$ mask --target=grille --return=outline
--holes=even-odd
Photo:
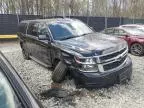
[[[116,61],[105,65],[103,65],[104,71],[110,70],[118,67],[119,66],[126,60],[127,56],[126,54],[123,58],[122,57],[120,61]]]
[[[100,61],[103,62],[106,60],[111,59],[117,56],[123,54],[121,53],[125,53],[123,52],[127,49],[125,48],[117,52],[107,55],[100,57]]]

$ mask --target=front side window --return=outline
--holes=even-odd
[[[0,69],[0,108],[18,108],[18,101],[16,95],[15,95],[13,90],[12,90],[11,86],[6,78],[2,73],[1,67]]]
[[[85,24],[79,21],[70,21],[68,22],[56,22],[48,25],[52,35],[55,40],[62,40],[68,38],[80,36],[86,34],[92,33],[93,31]]]
[[[39,24],[38,31],[38,35],[45,35],[49,34],[48,29],[46,24]]]

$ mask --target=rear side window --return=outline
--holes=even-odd
[[[114,31],[114,35],[121,36],[128,34],[123,30],[119,29],[115,29]]]
[[[36,23],[29,23],[27,31],[27,34],[34,36],[37,36],[38,34],[38,24]]]
[[[19,28],[18,26],[18,31],[24,34],[26,34],[27,25],[29,24],[26,23],[20,23]]]
[[[105,32],[107,34],[113,34],[114,30],[115,29],[106,29]]]

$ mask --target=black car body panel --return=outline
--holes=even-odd
[[[114,74],[116,72],[117,74],[119,70],[123,70],[125,67],[124,71],[125,70],[132,67],[131,59],[127,59],[130,58],[127,56],[128,48],[127,43],[121,39],[110,36],[108,37],[107,35],[93,32],[85,34],[81,36],[79,35],[75,37],[67,39],[60,40],[56,40],[54,39],[50,29],[48,27],[48,33],[45,35],[48,35],[48,39],[43,40],[39,38],[39,34],[42,34],[38,32],[36,34],[31,35],[29,34],[27,29],[30,27],[27,27],[26,32],[24,32],[20,29],[18,33],[18,34],[20,41],[21,46],[27,50],[30,56],[31,57],[36,59],[49,67],[55,66],[54,65],[56,61],[63,61],[67,65],[75,79],[83,79],[83,80],[79,81],[90,82],[87,77],[85,80],[81,77],[86,75],[96,77],[93,79],[97,79],[97,76],[96,76],[92,74],[97,74],[102,73],[99,75],[103,74],[107,76],[109,72],[110,73]],[[47,24],[58,23],[60,22],[61,24],[67,22],[67,23],[71,23],[78,20],[72,19],[65,19],[61,18],[63,19],[50,19],[22,21],[20,25],[24,23],[27,25],[32,24],[30,23],[36,22],[33,24],[38,24],[40,25],[44,23]],[[91,62],[91,64],[90,68],[92,67],[95,69],[93,70],[88,71],[85,65],[89,67],[89,63],[86,63],[86,61]],[[100,86],[103,86],[96,80],[91,81],[96,83]],[[128,72],[130,74],[128,75],[129,79],[132,71],[130,68]],[[128,63],[127,67],[126,63]],[[82,69],[85,68],[85,70]],[[116,83],[115,80],[114,83]]]
[[[43,106],[42,105],[30,91],[22,80],[21,78],[13,67],[10,63],[4,56],[0,51],[0,68],[2,72],[9,82],[9,83],[11,86],[13,90],[16,95],[17,96],[22,108],[43,108]]]

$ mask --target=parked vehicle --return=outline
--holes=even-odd
[[[22,80],[15,70],[7,60],[1,52],[0,53],[0,108],[43,108],[42,106],[32,93],[31,93]]]
[[[103,31],[102,32],[109,35],[114,35],[112,36],[118,37],[127,41],[129,48],[130,53],[137,56],[140,56],[144,54],[144,32],[138,29],[134,28],[117,27],[116,27],[112,28],[108,28]]]
[[[33,59],[47,67],[55,67],[54,71],[52,74],[52,80],[59,83],[64,79],[67,72],[70,72],[70,76],[71,74],[75,80],[77,86],[84,87],[102,87],[125,81],[130,80],[132,71],[132,63],[130,58],[127,54],[128,52],[128,48],[127,44],[124,40],[112,37],[109,38],[105,35],[100,33],[96,33],[92,30],[85,24],[77,19],[58,18],[56,19],[48,19],[34,20],[22,21],[19,26],[19,30],[18,34],[23,54],[26,59]]]
[[[126,28],[135,29],[133,28],[138,29],[144,31],[144,24],[127,24],[119,26],[120,28],[123,27],[121,28]]]

